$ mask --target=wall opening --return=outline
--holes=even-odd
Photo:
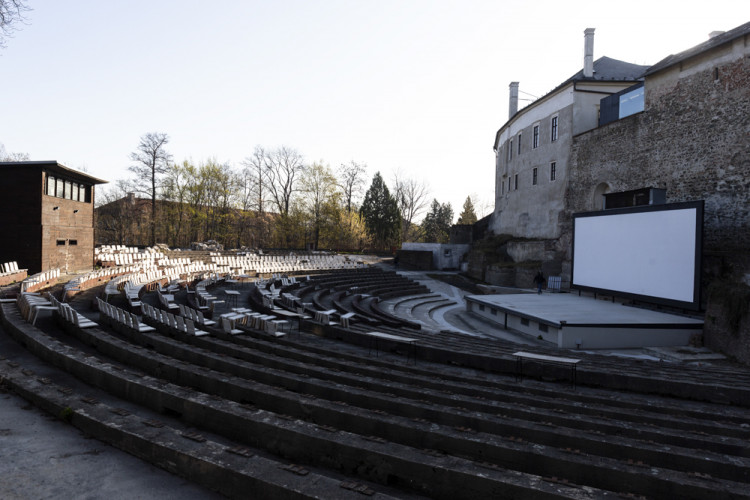
[[[592,198],[591,207],[592,210],[603,210],[605,207],[605,201],[604,194],[610,192],[610,186],[606,183],[599,183],[594,190]]]

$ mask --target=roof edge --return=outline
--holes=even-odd
[[[52,170],[62,174],[70,175],[94,184],[104,184],[109,183],[109,181],[103,180],[81,171],[73,169],[62,164],[55,160],[49,160],[45,161],[28,161],[6,162],[0,162],[0,167],[7,166],[37,166],[51,168]]]
[[[747,22],[726,32],[716,36],[690,48],[676,54],[671,54],[647,69],[643,76],[649,76],[671,67],[679,63],[697,56],[705,52],[732,42],[736,39],[750,34],[750,22]]]

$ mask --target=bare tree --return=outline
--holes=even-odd
[[[11,37],[16,28],[17,23],[24,21],[23,13],[30,10],[23,0],[0,0],[0,48],[5,47],[5,39]]]
[[[126,180],[119,179],[112,184],[97,191],[95,217],[96,243],[101,244],[119,244],[132,245],[141,243],[141,235],[139,229],[139,223],[141,216],[141,206],[133,196],[131,184]]]
[[[478,220],[486,216],[494,211],[494,199],[484,199],[479,197],[475,192],[470,195]]]
[[[412,226],[413,222],[427,206],[429,193],[429,188],[424,182],[411,178],[405,178],[399,170],[394,175],[394,197],[397,201],[402,218],[402,235],[403,241],[410,241],[414,240]]]
[[[304,203],[313,224],[313,241],[315,250],[319,248],[321,229],[323,222],[324,208],[326,203],[330,200],[340,195],[337,189],[336,179],[329,166],[319,163],[313,163],[305,172],[301,179],[301,183],[304,194]]]
[[[131,153],[130,158],[136,164],[129,167],[129,170],[135,174],[138,190],[151,198],[151,245],[156,244],[156,204],[158,176],[166,172],[172,157],[166,150],[166,145],[169,141],[168,135],[164,133],[152,132],[142,136],[136,152]]]
[[[0,161],[7,162],[29,161],[31,159],[27,153],[11,152],[7,152],[7,151],[2,143],[0,143]]]
[[[299,175],[304,171],[303,157],[294,149],[285,146],[281,146],[266,156],[265,169],[267,177],[267,188],[271,198],[282,216],[288,216],[290,205],[293,194],[297,191],[297,183]]]
[[[341,164],[338,170],[340,181],[340,185],[342,189],[347,213],[351,213],[354,200],[362,193],[366,180],[366,175],[367,165],[358,163],[352,161],[348,164]]]
[[[171,164],[163,181],[161,196],[163,200],[172,202],[163,207],[164,212],[162,212],[163,218],[162,223],[166,223],[163,233],[168,236],[167,239],[168,243],[174,246],[183,246],[189,244],[183,234],[183,229],[187,216],[186,211],[189,186],[191,172],[190,171],[191,166],[187,160],[183,160],[182,164]],[[171,234],[171,243],[169,236]]]
[[[242,162],[243,168],[243,209],[248,210],[254,210],[261,214],[264,212],[264,205],[266,198],[266,193],[267,177],[266,164],[268,163],[266,150],[261,146],[257,145],[251,155]]]

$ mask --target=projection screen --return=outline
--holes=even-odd
[[[700,279],[703,215],[703,201],[647,206],[573,214],[573,250],[572,287],[624,296],[644,301],[694,309],[700,309]]]

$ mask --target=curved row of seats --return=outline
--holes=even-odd
[[[148,318],[153,322],[160,324],[184,334],[195,336],[200,336],[207,335],[210,333],[196,328],[194,320],[190,318],[176,315],[161,309],[157,309],[147,304],[144,304],[144,317]]]
[[[710,496],[746,497],[750,480],[750,459],[747,455],[750,425],[747,407],[682,400],[681,386],[700,385],[702,377],[748,391],[750,384],[738,370],[690,367],[583,356],[578,382],[606,387],[627,384],[634,391],[640,390],[638,380],[652,374],[650,391],[663,391],[668,397],[530,381],[518,382],[512,377],[460,368],[463,364],[512,374],[514,345],[433,332],[407,332],[418,340],[418,364],[408,366],[389,344],[372,351],[371,325],[357,323],[346,329],[330,325],[316,329],[316,335],[273,338],[248,324],[236,326],[242,336],[211,329],[212,336],[188,336],[167,314],[166,325],[149,334],[126,328],[114,335],[106,328],[70,328],[70,334],[100,352],[95,360],[71,343],[62,347],[28,325],[13,330],[31,350],[121,398],[181,419],[209,443],[228,442],[254,456],[264,456],[281,464],[291,461],[303,469],[315,468],[316,478],[345,494],[342,483],[367,482],[372,494],[424,495],[436,498],[514,497],[605,497],[619,495],[694,498]],[[79,393],[63,401],[76,412],[88,409]],[[405,330],[380,324],[376,329],[399,336]],[[557,373],[531,366],[529,374],[539,377]],[[337,491],[328,491],[318,497],[336,497]],[[7,319],[15,327],[13,310]],[[346,481],[332,480],[342,473]],[[713,398],[726,391],[720,386]]]
[[[36,292],[56,283],[61,273],[59,268],[53,269],[37,273],[24,279],[21,284],[21,292]]]
[[[709,494],[744,495],[750,463],[743,455],[750,432],[741,426],[749,421],[746,413],[726,406],[676,401],[657,397],[567,388],[556,384],[519,384],[511,379],[427,365],[411,367],[353,349],[341,350],[341,344],[306,335],[299,342],[288,338],[271,340],[250,329],[243,336],[201,337],[134,334],[126,341],[96,329],[81,329],[74,333],[83,342],[97,347],[107,364],[120,363],[126,371],[106,371],[108,378],[137,370],[163,381],[150,387],[154,409],[162,405],[205,432],[217,433],[238,443],[300,463],[346,474],[353,478],[397,487],[406,494],[416,493],[438,498],[462,498],[500,496],[586,495],[597,497],[627,492],[639,495],[702,498]],[[146,378],[128,378],[129,393],[138,394],[135,385],[149,384]],[[138,349],[139,345],[150,345],[150,350]],[[194,398],[186,388],[199,392]]]
[[[284,288],[282,291],[294,294],[303,302],[311,302],[316,310],[309,310],[310,313],[335,308],[341,315],[356,313],[356,318],[371,325],[382,323],[389,326],[419,329],[421,324],[391,315],[388,311],[377,307],[378,300],[397,296],[429,294],[428,288],[396,273],[383,270],[379,268],[368,268],[352,271],[341,271],[325,273],[314,276],[301,286],[294,288]]]

